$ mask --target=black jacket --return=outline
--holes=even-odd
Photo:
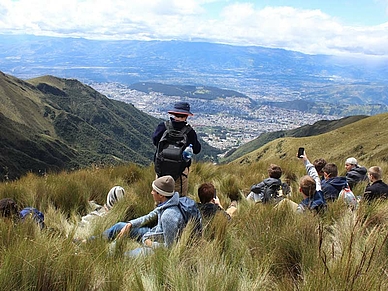
[[[388,185],[381,180],[379,180],[367,185],[364,194],[364,199],[368,201],[371,201],[380,198],[384,198],[385,200],[388,196]]]

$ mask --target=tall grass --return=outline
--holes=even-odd
[[[0,198],[12,197],[22,206],[34,206],[45,212],[47,228],[41,231],[32,221],[18,223],[0,219],[0,290],[334,290],[386,290],[388,286],[387,270],[388,248],[388,202],[377,202],[369,205],[363,204],[355,211],[350,211],[341,200],[330,204],[326,213],[322,215],[307,214],[297,215],[287,205],[275,209],[272,205],[256,205],[243,200],[239,203],[237,215],[229,222],[219,215],[205,227],[203,238],[193,239],[186,230],[179,241],[170,250],[158,249],[152,256],[129,259],[123,256],[124,251],[138,247],[138,242],[131,240],[121,240],[113,253],[110,243],[99,237],[103,230],[118,221],[124,221],[149,212],[154,206],[151,193],[151,183],[155,177],[152,167],[139,167],[133,164],[125,166],[87,169],[57,174],[49,174],[43,177],[30,174],[16,181],[0,184]],[[228,165],[216,166],[209,163],[193,163],[189,178],[189,196],[196,198],[197,187],[204,182],[211,182],[217,187],[217,194],[225,208],[236,195],[241,197],[247,194],[251,186],[267,177],[268,164],[258,162],[242,165]],[[93,228],[81,235],[76,223],[89,211],[88,201],[93,200],[102,205],[105,201],[107,192],[115,185],[122,185],[126,191],[124,199],[119,201],[108,215],[95,221]],[[284,172],[283,179],[288,179],[293,189],[292,200],[299,202],[302,198],[298,192],[297,181],[305,172],[302,164],[293,161],[286,163],[278,161]],[[78,235],[98,237],[85,244],[74,243],[73,239]],[[362,195],[364,184],[355,189],[356,195]]]

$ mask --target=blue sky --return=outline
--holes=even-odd
[[[252,45],[283,48],[311,54],[361,55],[388,56],[388,0],[273,0],[252,1],[232,0],[59,0],[0,0],[0,34],[26,34],[79,37],[94,39],[184,40],[217,42],[235,45]]]

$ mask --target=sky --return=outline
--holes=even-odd
[[[28,34],[67,37],[81,37],[90,39],[129,40],[168,40],[201,41],[247,46],[259,46],[289,49],[309,54],[358,55],[368,55],[388,57],[388,0],[266,0],[259,1],[219,0],[56,0],[0,0],[0,34]]]

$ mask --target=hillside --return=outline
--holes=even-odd
[[[69,169],[75,169],[93,165],[113,165],[130,162],[142,165],[148,165],[152,162],[155,149],[151,141],[151,135],[159,120],[137,109],[133,105],[108,98],[90,87],[74,79],[64,79],[51,76],[45,76],[25,81],[0,72],[0,124],[1,134],[0,145],[2,149],[0,156],[0,181],[6,179],[15,179],[28,172],[41,173]],[[202,141],[203,151],[195,158],[214,160],[219,151],[211,147]]]
[[[337,120],[323,120],[313,123],[315,124],[302,126],[295,129],[289,130],[284,130],[264,133],[255,139],[237,148],[230,151],[225,155],[221,161],[223,163],[227,163],[237,159],[244,155],[249,153],[276,139],[286,137],[305,137],[317,135],[331,131],[339,128],[346,125],[351,124],[359,120],[366,118],[368,116],[363,116],[351,116],[347,117]]]
[[[0,179],[13,179],[30,171],[37,173],[67,169],[73,169],[96,164],[115,164],[125,162],[132,162],[145,165],[149,164],[152,159],[154,149],[150,141],[150,129],[155,127],[158,120],[139,111],[129,104],[109,99],[76,80],[61,79],[49,76],[34,79],[27,82],[5,74],[0,73],[0,122],[1,136],[0,145],[2,149],[0,156]]]
[[[295,157],[298,147],[305,147],[308,156],[312,158],[323,157],[327,160],[332,161],[343,161],[348,157],[352,156],[356,157],[360,164],[367,164],[369,160],[375,160],[388,161],[388,133],[386,129],[388,125],[388,113],[384,113],[379,115],[368,117],[325,133],[314,136],[294,138],[296,137],[289,137],[279,138],[268,143],[254,151],[239,158],[230,163],[235,164],[240,164],[251,163],[255,161],[268,161],[280,159],[286,161]],[[339,167],[340,171],[343,168]]]

